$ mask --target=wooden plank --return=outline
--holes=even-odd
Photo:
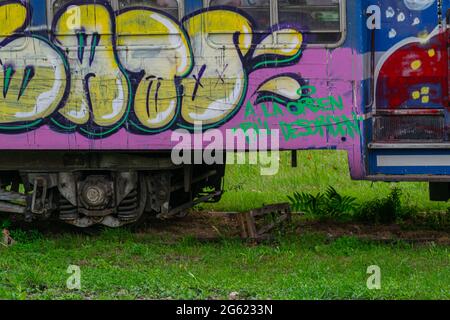
[[[17,213],[24,214],[26,211],[26,207],[9,203],[1,201],[0,202],[0,214],[1,212],[8,213]]]
[[[253,214],[253,211],[249,211],[251,212],[246,212],[245,214],[247,225],[247,231],[249,238],[256,239],[258,236],[257,229],[256,231],[256,226]]]
[[[0,190],[0,201],[26,201],[26,195],[20,193],[14,192],[10,192],[2,190]]]
[[[286,203],[282,203],[284,204],[274,205],[269,205],[259,209],[255,210],[253,210],[253,216],[256,217],[268,214],[268,213],[272,213],[282,211],[289,210],[290,212],[290,205]]]
[[[244,213],[238,213],[237,215],[239,224],[241,229],[241,237],[244,238],[244,239],[249,237],[249,235],[247,231],[246,222],[245,218]]]
[[[241,237],[254,240],[262,240],[270,237],[270,231],[281,226],[286,222],[291,220],[291,214],[290,205],[286,203],[270,205],[264,207],[241,213],[237,213],[238,222],[241,230]],[[263,218],[269,215],[273,216],[273,221],[260,227],[257,222],[263,221]]]
[[[287,221],[288,216],[286,214],[282,216],[277,218],[276,221],[268,225],[262,227],[258,230],[258,234],[259,236],[264,234],[270,231],[278,226],[284,222]]]

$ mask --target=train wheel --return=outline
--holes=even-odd
[[[89,176],[80,181],[76,180],[79,192],[76,194],[78,206],[76,206],[61,194],[59,202],[60,219],[67,223],[78,227],[85,228],[97,225],[102,225],[113,228],[137,224],[141,222],[143,218],[145,210],[147,198],[147,189],[144,177],[138,174],[135,180],[131,179],[126,182],[124,189],[128,190],[127,194],[123,193],[123,197],[116,206],[111,205],[114,201],[112,197],[112,187],[107,187],[113,185],[113,179],[109,180],[104,177],[96,176]],[[125,183],[124,181],[116,180],[116,183]],[[93,206],[99,203],[99,208]],[[105,197],[111,197],[104,201]],[[134,183],[129,182],[134,180]]]

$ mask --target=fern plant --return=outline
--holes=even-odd
[[[328,215],[334,217],[338,217],[344,214],[352,214],[358,207],[356,198],[350,196],[344,195],[339,194],[332,186],[329,186],[325,192],[325,196],[326,202],[325,201],[327,212],[328,210]]]
[[[329,186],[324,193],[319,192],[315,195],[303,192],[295,192],[292,196],[288,196],[291,206],[294,211],[301,211],[308,215],[312,215],[327,218],[337,218],[346,215],[351,215],[358,207],[356,200],[356,198],[349,196],[344,196],[338,193],[334,187]]]
[[[304,212],[311,215],[317,214],[322,211],[324,195],[319,192],[316,196],[308,193],[302,192],[295,192],[292,197],[288,196],[291,206],[294,211],[299,211]]]

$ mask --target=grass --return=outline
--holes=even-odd
[[[275,245],[248,246],[238,241],[224,240],[217,243],[201,243],[189,237],[170,244],[151,235],[133,234],[122,230],[107,231],[95,238],[64,235],[21,240],[17,245],[7,249],[0,249],[0,298],[7,299],[208,299],[227,298],[231,292],[238,292],[240,298],[254,299],[444,299],[450,296],[450,251],[447,247],[431,246],[415,247],[407,244],[381,245],[346,237],[330,242],[323,236],[310,234],[299,237],[287,236]],[[366,287],[367,269],[371,264],[380,266],[382,275],[381,290],[370,290]],[[66,272],[69,265],[81,266],[81,291],[71,291],[66,288],[66,281],[69,276]]]
[[[291,168],[289,164],[290,158],[290,153],[281,153],[281,163],[279,173],[274,176],[260,176],[260,166],[240,165],[228,166],[226,173],[225,193],[220,203],[201,207],[207,209],[221,211],[245,211],[268,204],[288,201],[287,196],[292,194],[296,191],[303,191],[314,194],[326,190],[327,186],[332,186],[341,194],[355,197],[360,201],[366,201],[380,197],[386,197],[395,185],[402,191],[402,201],[420,211],[447,210],[447,203],[433,202],[429,201],[428,187],[427,183],[416,183],[412,182],[396,183],[361,181],[353,181],[350,177],[347,156],[346,152],[323,150],[319,151],[299,151],[298,168]]]
[[[330,241],[326,236],[314,233],[290,234],[278,239],[276,243],[253,247],[239,241],[225,238],[215,243],[200,242],[189,236],[173,240],[152,234],[134,233],[122,229],[105,231],[98,235],[90,236],[70,233],[48,234],[11,230],[17,244],[8,248],[0,246],[0,299],[188,299],[227,298],[231,292],[239,292],[239,298],[253,299],[447,299],[450,295],[450,247],[434,245],[413,245],[400,242],[395,244],[382,244],[344,237]],[[354,196],[362,201],[387,196],[394,185],[401,189],[403,200],[425,212],[447,209],[447,204],[428,202],[427,184],[421,183],[404,183],[394,184],[351,181],[348,174],[346,154],[332,151],[300,153],[298,169],[287,166],[289,154],[282,154],[283,166],[277,176],[260,177],[258,167],[246,166],[229,166],[226,178],[226,193],[220,203],[203,205],[202,208],[220,211],[242,211],[270,203],[283,202],[295,191],[319,192],[331,185],[342,194]],[[369,275],[365,272],[370,265],[379,265],[382,275],[381,290],[368,290],[365,284]],[[70,291],[65,286],[69,276],[66,272],[69,265],[78,265],[81,269],[81,291]]]

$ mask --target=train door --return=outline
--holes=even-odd
[[[381,29],[376,31],[376,51],[377,61],[375,73],[375,99],[371,122],[371,131],[368,135],[368,158],[369,176],[375,180],[420,180],[429,181],[434,179],[450,181],[450,127],[449,82],[448,25],[446,17],[448,4],[441,1],[427,1],[389,0],[378,2],[382,13]]]

